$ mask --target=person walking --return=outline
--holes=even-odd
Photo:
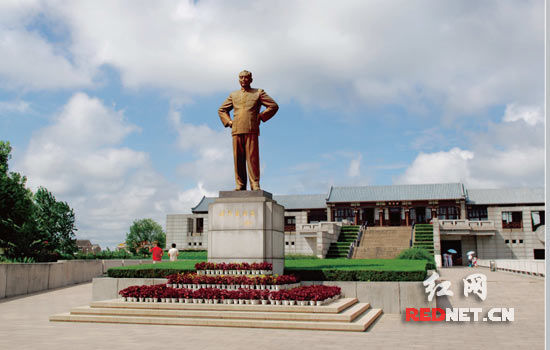
[[[176,248],[176,244],[174,243],[172,243],[171,246],[172,247],[168,252],[169,257],[171,262],[176,261],[179,253],[178,249]]]
[[[163,250],[158,242],[155,242],[155,247],[151,248],[150,251],[152,254],[152,259],[154,264],[162,261],[163,251]]]

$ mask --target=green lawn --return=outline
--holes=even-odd
[[[425,268],[427,261],[421,260],[409,260],[387,259],[355,259],[337,258],[335,259],[307,259],[285,260],[285,269],[290,271],[295,270],[318,270],[323,269],[346,270],[360,270],[383,271],[414,271],[425,270]]]

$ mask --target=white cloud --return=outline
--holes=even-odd
[[[181,150],[193,155],[193,160],[182,164],[178,168],[179,174],[193,180],[203,186],[205,192],[213,193],[218,190],[223,189],[229,190],[234,188],[234,172],[231,131],[227,127],[218,132],[205,125],[198,125],[184,122],[182,116],[181,111],[173,104],[169,114],[169,118],[178,133],[178,145]]]
[[[30,187],[46,186],[58,199],[66,201],[75,209],[78,228],[77,237],[88,238],[104,246],[113,246],[124,240],[126,232],[134,219],[151,217],[164,225],[166,214],[172,212],[186,212],[199,201],[203,194],[209,194],[199,182],[197,187],[183,190],[170,183],[152,168],[151,161],[147,153],[136,151],[121,145],[125,137],[131,133],[139,131],[138,127],[128,122],[123,113],[105,106],[100,100],[78,92],[68,102],[50,125],[34,133],[22,160],[15,166],[28,177]]]
[[[348,171],[348,176],[353,177],[358,177],[360,174],[360,167],[362,156],[359,154],[358,156],[350,161],[350,163]]]
[[[236,74],[245,67],[253,72],[257,86],[264,87],[280,101],[295,100],[307,105],[347,107],[357,105],[399,104],[415,111],[423,111],[426,104],[440,106],[445,115],[478,112],[492,106],[516,101],[520,104],[540,103],[543,97],[544,31],[543,1],[512,2],[490,1],[474,5],[427,0],[410,3],[349,1],[346,6],[330,1],[318,1],[313,8],[308,1],[278,2],[255,2],[253,7],[246,1],[159,1],[154,4],[129,1],[51,1],[44,5],[32,3],[22,15],[19,7],[9,6],[5,10],[9,15],[2,16],[5,58],[0,58],[8,83],[45,88],[87,84],[103,64],[119,70],[124,85],[131,88],[156,87],[170,91],[174,96],[183,91],[193,95],[223,91],[236,87]],[[40,13],[61,26],[69,34],[62,46],[27,30],[20,24],[12,34],[10,15],[33,19]]]
[[[29,102],[21,100],[14,100],[10,101],[0,101],[0,116],[4,115],[8,113],[25,113],[30,111],[31,110]]]
[[[412,184],[429,183],[460,182],[468,181],[470,174],[468,167],[468,162],[474,158],[474,154],[469,151],[463,150],[459,148],[454,148],[447,152],[420,153],[405,172],[396,182],[399,183],[408,183]]]
[[[540,126],[543,121],[540,107],[523,105],[508,105],[501,123],[490,123],[486,132],[471,133],[469,137],[469,150],[454,148],[450,150],[430,153],[420,153],[402,175],[396,178],[395,183],[418,183],[463,182],[474,188],[496,188],[520,186],[530,187],[543,185],[544,171],[544,129]]]
[[[544,118],[542,110],[540,107],[528,106],[519,106],[515,104],[507,104],[503,122],[512,122],[522,120],[528,124],[532,126],[536,124],[544,122]]]

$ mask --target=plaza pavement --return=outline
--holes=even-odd
[[[27,296],[0,300],[0,349],[107,349],[111,350],[152,348],[161,349],[253,349],[257,350],[272,349],[460,349],[544,349],[544,279],[504,272],[492,272],[484,268],[471,269],[456,267],[440,271],[441,279],[451,281],[454,296],[438,298],[438,307],[447,307],[451,304],[455,307],[482,307],[485,313],[491,307],[515,307],[515,321],[508,323],[490,323],[478,322],[458,323],[434,322],[412,323],[404,322],[404,315],[384,314],[365,333],[263,329],[246,329],[238,328],[108,324],[49,322],[48,317],[54,314],[68,312],[71,307],[87,305],[91,302],[91,283],[83,284]],[[488,278],[488,296],[484,302],[478,302],[475,296],[463,297],[462,278],[474,272],[484,273]]]

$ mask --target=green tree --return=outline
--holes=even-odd
[[[4,248],[4,254],[10,258],[21,258],[33,256],[35,251],[40,247],[41,240],[35,236],[36,230],[36,224],[33,219],[34,215],[34,206],[32,198],[32,192],[26,188],[26,177],[16,172],[9,172],[8,162],[11,158],[11,147],[9,142],[0,141],[0,248]]]
[[[57,201],[52,193],[45,188],[40,187],[34,196],[35,210],[35,217],[38,231],[42,239],[46,251],[62,254],[74,254],[78,249],[75,236],[75,215],[73,209],[65,202]]]
[[[166,236],[160,224],[149,218],[146,219],[134,220],[126,236],[126,245],[129,251],[133,253],[143,253],[148,252],[149,247],[153,246],[157,241],[162,249],[164,248],[166,243]]]
[[[9,172],[8,162],[11,158],[11,147],[9,142],[0,141],[0,248],[4,249],[4,253],[9,259],[23,260],[27,258],[32,258],[38,261],[48,261],[55,260],[62,254],[73,254],[77,249],[75,237],[75,216],[73,211],[66,202],[58,202],[52,194],[44,188],[40,188],[35,195],[26,187],[26,177],[16,172]]]

